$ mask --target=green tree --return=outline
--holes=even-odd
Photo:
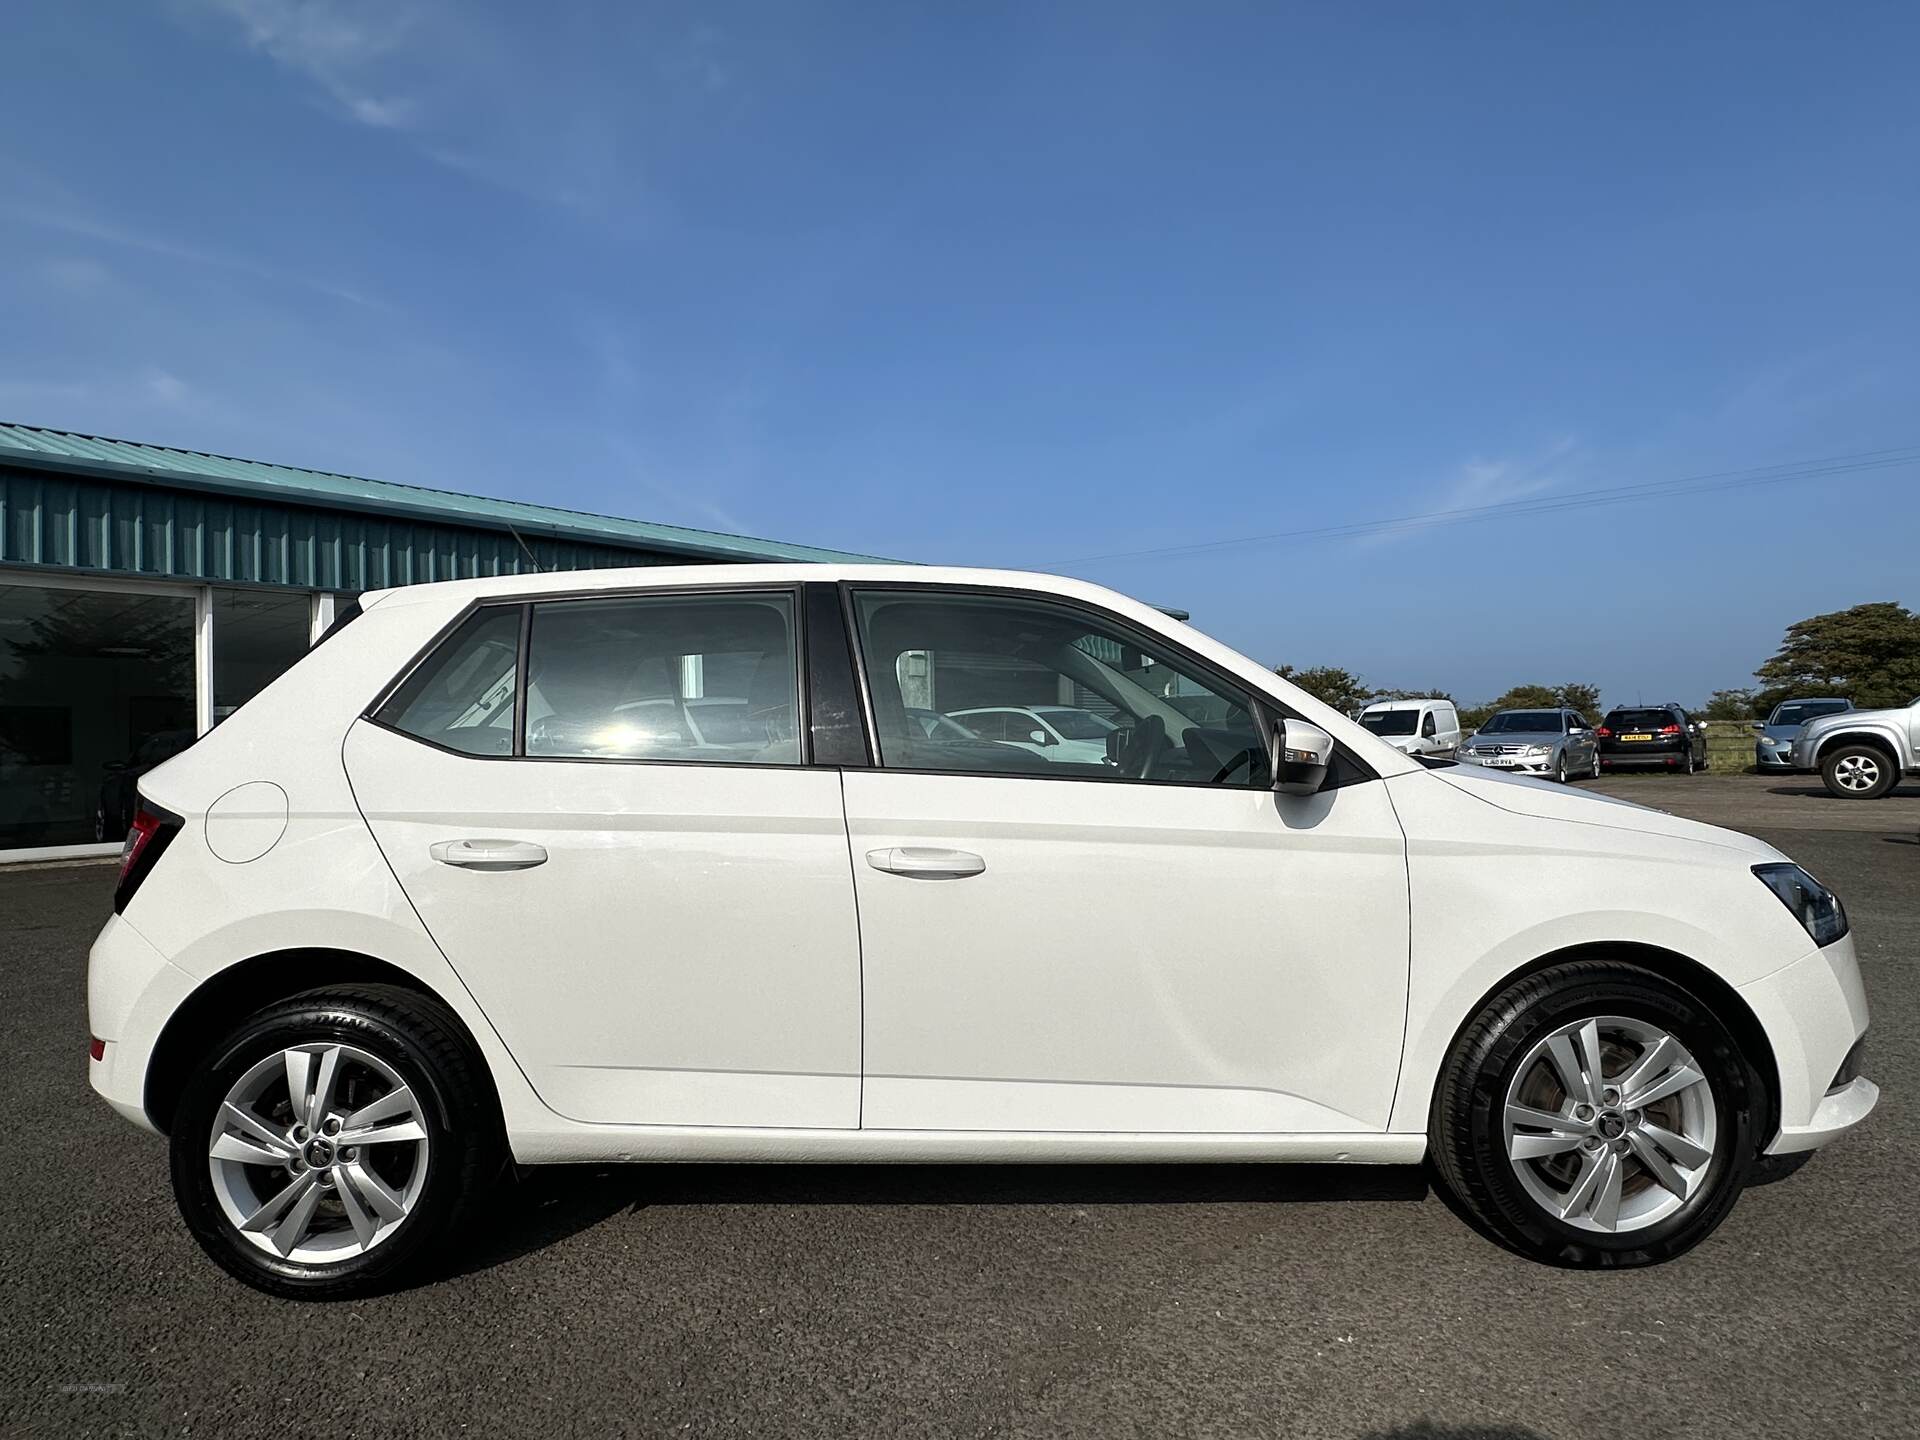
[[[1748,721],[1765,712],[1756,710],[1756,692],[1752,687],[1716,690],[1698,713],[1703,719],[1723,721]]]
[[[1873,602],[1803,620],[1788,627],[1780,651],[1754,673],[1764,686],[1756,701],[1757,708],[1769,708],[1781,700],[1816,695],[1843,695],[1863,709],[1903,706],[1920,693],[1920,617],[1896,602]]]
[[[1563,707],[1574,709],[1594,723],[1599,719],[1601,692],[1597,686],[1576,682],[1556,686],[1531,684],[1515,686],[1494,700],[1462,709],[1460,713],[1463,731],[1476,731],[1496,711],[1511,709],[1555,709]]]
[[[1357,674],[1338,667],[1320,666],[1297,669],[1291,665],[1283,664],[1275,668],[1276,674],[1345,714],[1350,714],[1364,704],[1374,693]]]

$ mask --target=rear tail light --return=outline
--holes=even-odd
[[[90,1036],[89,1045],[89,1056],[91,1061],[100,1061],[104,1058],[106,1043],[104,1039]]]
[[[1680,735],[1682,727],[1678,725],[1668,725],[1660,728],[1659,733],[1663,735]]]
[[[122,852],[120,871],[114,898],[115,914],[123,913],[127,905],[183,823],[180,817],[140,797]]]
[[[1596,732],[1597,736],[1601,738],[1612,738],[1613,732],[1609,727],[1603,725],[1598,728]]]

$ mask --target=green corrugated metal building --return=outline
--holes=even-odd
[[[299,656],[345,597],[387,586],[488,575],[648,564],[873,559],[838,551],[599,515],[0,422],[0,858],[60,854],[110,843],[123,827],[112,796],[144,767],[203,732]]]

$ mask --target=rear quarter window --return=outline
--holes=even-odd
[[[383,725],[440,747],[472,755],[507,756],[513,752],[521,606],[483,608],[444,638],[376,712],[374,718]]]

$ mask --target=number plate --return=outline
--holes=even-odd
[[[1631,734],[1625,734],[1620,737],[1623,741],[1635,742],[1640,741],[1649,741],[1653,738],[1651,734],[1647,733],[1635,733]]]
[[[1493,767],[1511,768],[1517,762],[1513,759],[1508,757],[1492,757],[1484,760],[1480,763]]]

